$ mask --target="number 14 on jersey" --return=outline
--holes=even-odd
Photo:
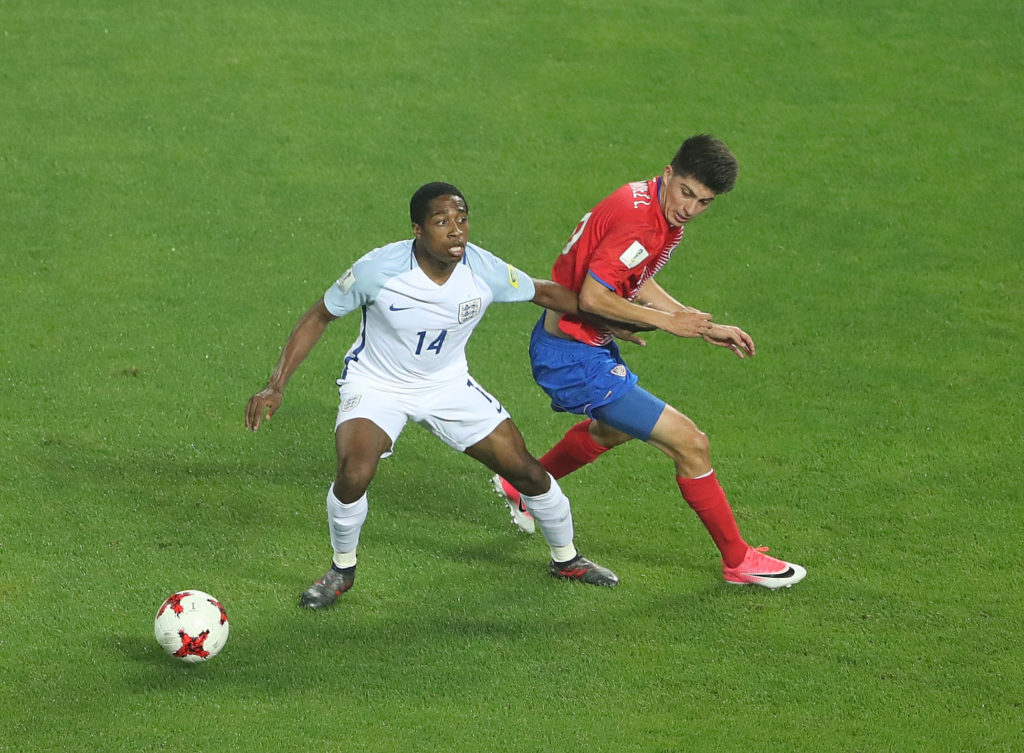
[[[447,334],[447,329],[443,329],[439,333],[426,347],[427,351],[434,351],[435,355],[439,355],[444,341]],[[421,355],[424,349],[424,345],[428,335],[427,331],[421,331],[417,333],[418,339],[417,345],[415,351],[415,355]]]

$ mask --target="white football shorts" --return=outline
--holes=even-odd
[[[458,380],[432,384],[424,388],[396,390],[385,388],[378,383],[355,379],[339,380],[339,406],[335,426],[354,418],[364,418],[370,420],[384,431],[392,441],[392,450],[406,424],[410,420],[423,426],[447,445],[460,452],[488,436],[500,423],[511,417],[498,400],[481,387],[473,378],[468,375]]]

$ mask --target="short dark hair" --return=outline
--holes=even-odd
[[[738,163],[730,149],[720,140],[710,134],[701,134],[685,139],[671,162],[672,171],[679,175],[694,178],[716,194],[726,193],[732,189],[738,173]]]
[[[430,182],[420,187],[412,196],[410,202],[410,219],[413,224],[423,225],[429,208],[429,202],[438,196],[453,195],[462,198],[468,212],[468,202],[460,190],[454,185],[443,182]]]

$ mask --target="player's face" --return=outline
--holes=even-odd
[[[676,174],[669,165],[664,171],[660,199],[661,206],[666,220],[673,226],[681,226],[704,211],[717,195],[693,177]]]
[[[469,228],[468,211],[462,197],[451,195],[443,195],[433,199],[429,202],[427,215],[422,225],[414,223],[413,230],[416,240],[416,247],[418,251],[425,254],[432,260],[446,266],[455,264],[464,256]]]

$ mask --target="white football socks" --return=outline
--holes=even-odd
[[[573,543],[574,534],[570,503],[553,477],[549,476],[551,487],[545,494],[534,496],[522,495],[521,499],[534,518],[550,548],[552,559],[558,562],[565,562],[574,558],[577,553]]]
[[[334,552],[332,562],[335,568],[342,570],[355,566],[357,561],[356,552],[352,551],[353,552]]]
[[[334,553],[333,563],[340,568],[350,567],[356,564],[356,552],[361,528],[367,516],[368,510],[368,502],[366,493],[356,501],[346,504],[337,499],[334,494],[333,483],[327,494],[327,511],[331,543]]]

